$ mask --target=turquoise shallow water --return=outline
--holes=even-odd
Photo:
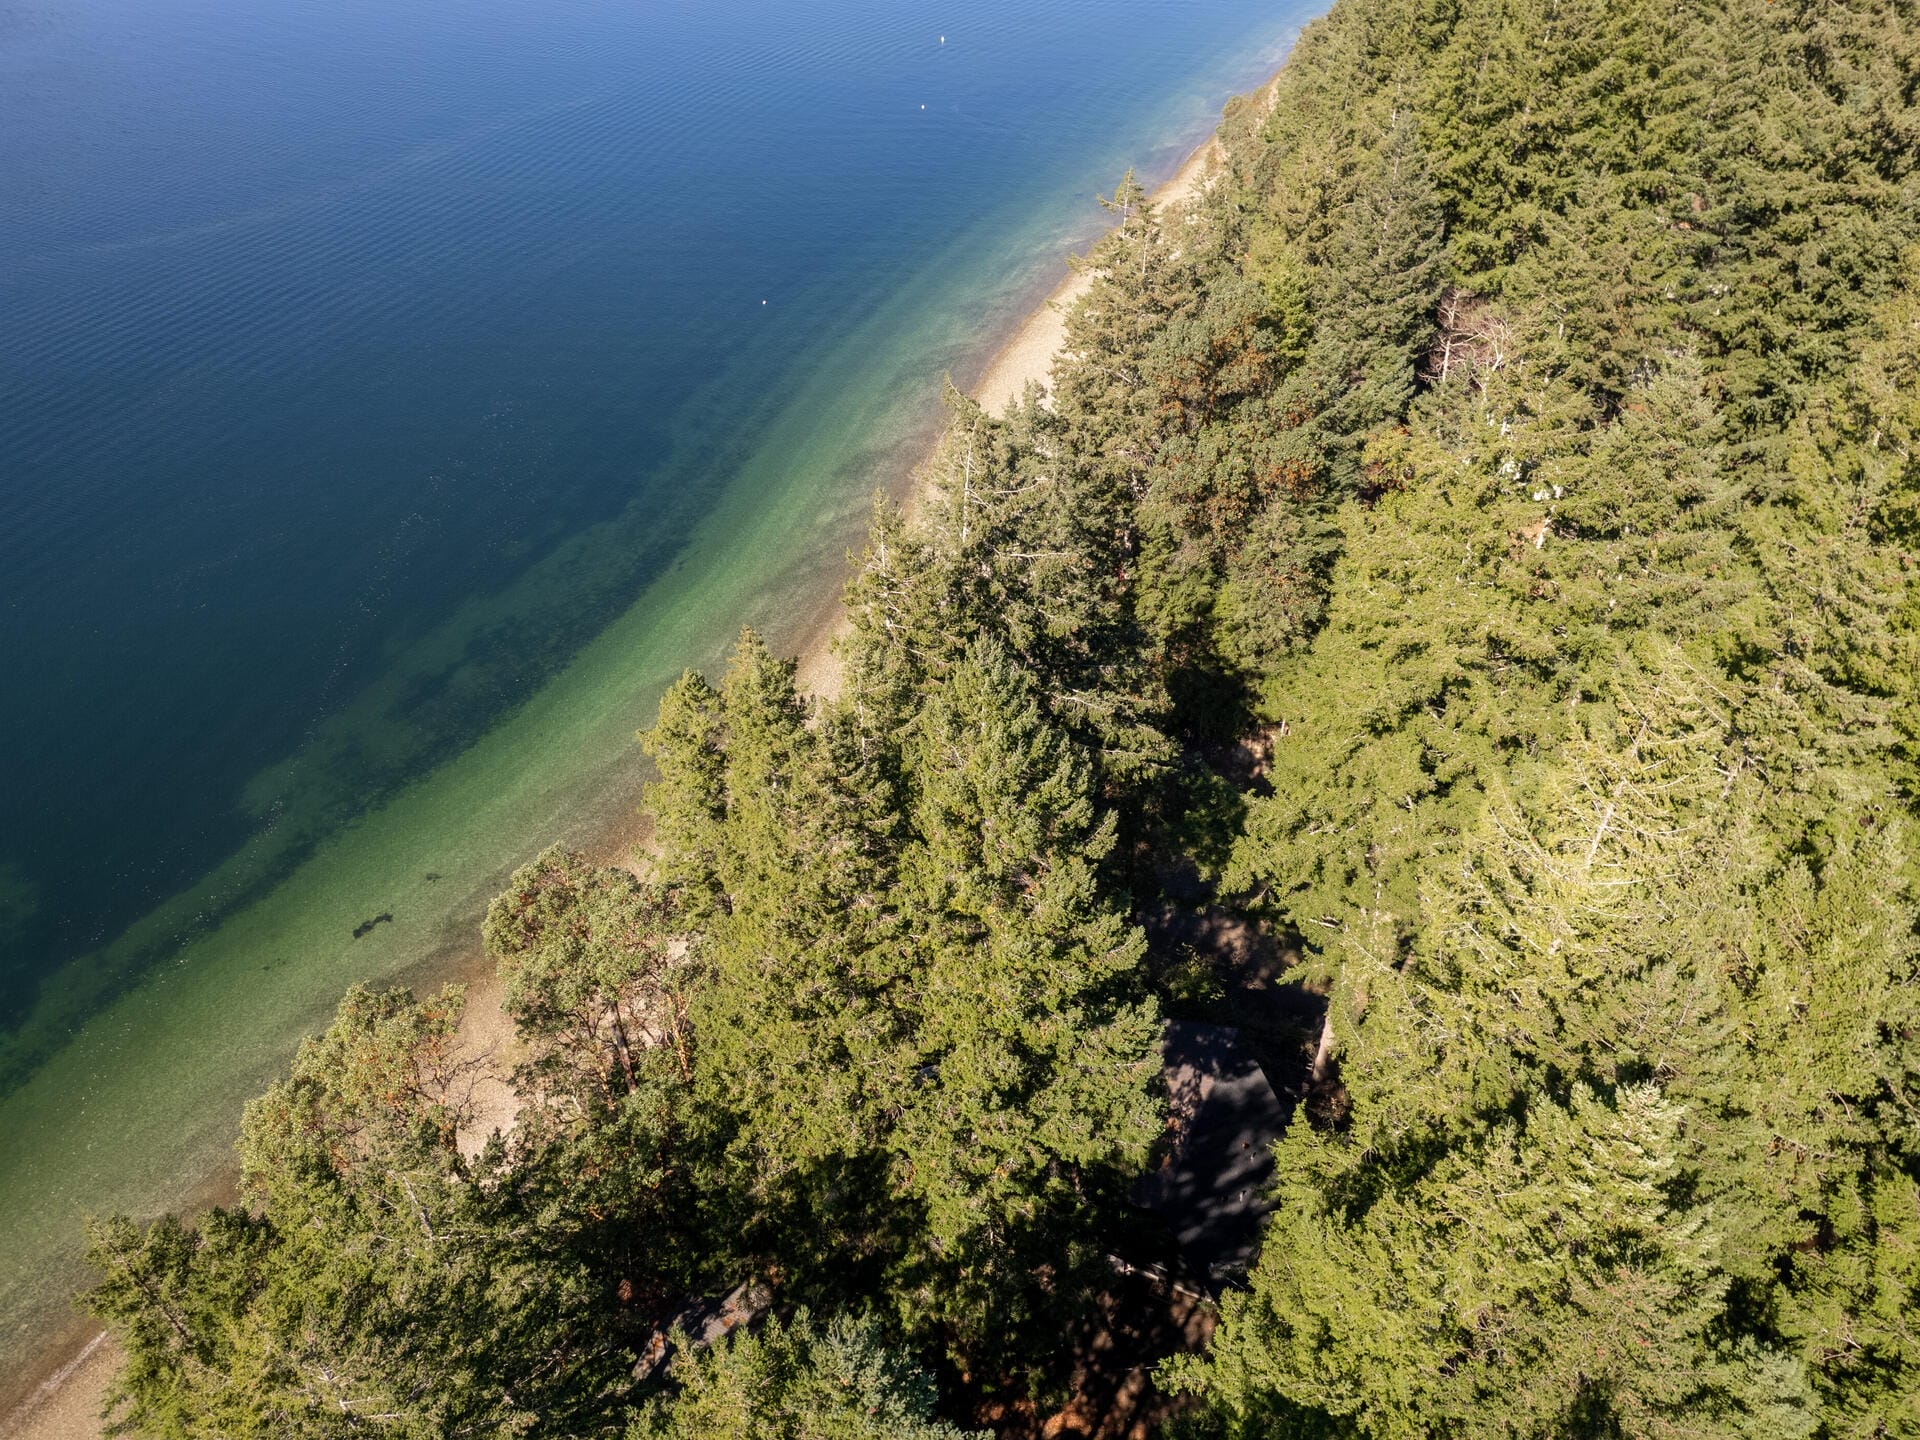
[[[683,664],[709,662],[746,621],[793,642],[815,621],[875,484],[898,484],[936,419],[939,375],[967,373],[1101,222],[1091,197],[1130,164],[1163,175],[1206,132],[1224,99],[1270,72],[1308,6],[1247,0],[968,0],[964,3],[605,0],[0,0],[0,791],[0,1352],[22,1357],[66,1302],[81,1211],[178,1203],[223,1163],[239,1107],[354,978],[428,977],[466,950],[481,904],[506,870],[550,838],[603,834],[631,812],[638,773],[630,735]]]

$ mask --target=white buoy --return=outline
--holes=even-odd
[[[943,35],[939,37],[939,42],[942,46],[946,43],[946,37]]]
[[[925,111],[926,107],[924,103],[920,107],[921,111]]]

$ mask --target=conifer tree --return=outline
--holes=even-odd
[[[717,757],[708,786],[663,791],[659,837],[671,865],[683,834],[717,858],[711,877],[689,876],[716,897],[697,940],[712,976],[691,1009],[699,1041],[696,1090],[771,1245],[805,1285],[827,1286],[871,1260],[909,1325],[942,1324],[961,1346],[1011,1342],[1035,1307],[1071,1311],[1084,1255],[1075,1236],[1096,1196],[1110,1196],[1153,1136],[1154,1017],[1131,994],[1143,940],[1100,890],[1097,867],[1113,845],[1113,817],[1098,818],[1090,759],[1046,716],[1035,682],[996,639],[980,640],[932,684],[902,755],[838,711],[806,726],[790,673],[749,636],[717,691],[685,682],[647,739],[669,778],[694,772],[682,738]]]
[[[1012,652],[1034,677],[1050,715],[1097,755],[1104,777],[1134,782],[1165,764],[1170,752],[1160,728],[1164,701],[1134,627],[1129,600],[1135,539],[1130,496],[1109,486],[1069,448],[1062,422],[1031,395],[998,420],[950,389],[951,424],[925,475],[923,500],[911,524],[880,502],[865,556],[847,594],[853,633],[846,639],[849,698],[870,729],[889,730],[904,724],[929,690],[955,667],[975,640],[989,636]]]
[[[173,1437],[248,1434],[327,1436],[361,1432],[423,1437],[462,1433],[567,1434],[605,1418],[631,1386],[631,1360],[610,1323],[613,1295],[566,1242],[565,1218],[545,1231],[532,1229],[527,1195],[542,1188],[537,1169],[507,1166],[498,1140],[476,1157],[463,1150],[475,1067],[452,1047],[462,996],[454,989],[422,1003],[405,992],[353,988],[328,1032],[304,1044],[289,1076],[248,1107],[241,1145],[244,1212],[215,1212],[195,1231],[167,1217],[144,1230],[118,1218],[94,1227],[91,1252],[102,1278],[89,1303],[114,1326],[133,1357],[115,1394],[126,1429]]]
[[[884,903],[892,847],[891,790],[885,772],[839,721],[809,729],[807,710],[794,688],[792,663],[776,661],[751,633],[741,639],[718,690],[691,674],[662,701],[660,723],[643,738],[663,777],[651,792],[662,871],[705,900],[689,914],[710,980],[690,1002],[699,1051],[695,1085],[708,1125],[719,1127],[727,1161],[764,1217],[789,1204],[861,1204],[865,1198],[842,1172],[871,1151],[881,1098],[874,1086],[875,1069],[893,1044],[893,1024],[877,998],[889,978],[879,944],[894,923]],[[829,1224],[816,1240],[840,1233]]]
[[[902,1353],[886,1345],[874,1329],[840,1316],[821,1326],[803,1309],[789,1323],[772,1316],[756,1331],[737,1331],[718,1345],[677,1358],[673,1368],[673,1395],[651,1403],[628,1433],[630,1440],[701,1440],[724,1435],[743,1440],[964,1440],[963,1432],[934,1418],[936,1391],[931,1378]]]
[[[1075,1235],[1140,1165],[1159,1124],[1148,1089],[1155,1076],[1155,1015],[1132,994],[1145,939],[1100,892],[1097,867],[1114,842],[1114,819],[1097,813],[1088,759],[1043,715],[1031,681],[996,642],[977,642],[923,711],[906,760],[914,834],[902,857],[901,907],[921,922],[910,938],[913,1021],[893,1137],[896,1183],[924,1207],[927,1242],[909,1262],[913,1288],[905,1304],[944,1320],[975,1345],[1045,1300],[1044,1270],[1064,1289],[1078,1263]]]
[[[1737,1060],[1740,1002],[1721,958],[1753,943],[1752,784],[1727,782],[1725,708],[1681,658],[1666,653],[1647,677],[1622,683],[1614,720],[1562,745],[1563,757],[1523,805],[1497,785],[1460,854],[1424,868],[1418,933],[1407,957],[1389,934],[1362,932],[1346,943],[1334,1005],[1352,1124],[1335,1136],[1298,1121],[1280,1153],[1281,1206],[1248,1298],[1229,1302],[1212,1370],[1187,1367],[1188,1382],[1223,1386],[1224,1409],[1242,1428],[1287,1405],[1349,1417],[1368,1434],[1422,1435],[1469,1428],[1516,1434],[1812,1434],[1814,1397],[1805,1359],[1779,1344],[1724,1339],[1737,1253],[1754,1237],[1726,1233],[1716,1177],[1699,1139]]]
[[[691,1074],[691,1037],[687,1014],[692,969],[671,896],[621,870],[593,866],[579,853],[554,847],[518,872],[489,907],[482,935],[504,981],[504,1007],[527,1054],[519,1079],[521,1090],[563,1097],[584,1109],[606,1106],[639,1088],[649,1049],[669,1050],[683,1078]]]

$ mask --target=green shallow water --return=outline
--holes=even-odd
[[[972,376],[1004,333],[1063,276],[1063,253],[1092,239],[1102,220],[1091,196],[1133,162],[1148,180],[1163,178],[1210,127],[1220,102],[1270,71],[1301,12],[1234,6],[1153,93],[1103,96],[1107,120],[1035,151],[1008,192],[956,208],[946,241],[905,262],[787,290],[760,320],[757,344],[806,360],[771,373],[760,355],[719,362],[663,422],[647,488],[610,513],[573,525],[502,586],[480,589],[386,642],[378,672],[309,728],[300,746],[240,787],[258,824],[226,859],[64,971],[71,996],[114,995],[73,1006],[25,1081],[0,1099],[0,1321],[15,1391],[35,1374],[49,1336],[71,1320],[81,1216],[116,1209],[145,1214],[197,1201],[229,1170],[240,1104],[269,1080],[354,981],[434,984],[472,968],[483,905],[513,867],[556,839],[606,848],[631,831],[644,770],[632,736],[683,667],[714,665],[743,624],[793,650],[825,624],[876,486],[900,491],[939,427],[941,375]],[[558,616],[585,594],[599,606],[629,583],[636,546],[659,557],[587,640],[535,661],[539,673],[479,736],[432,744],[388,720],[411,687],[492,675],[490,655],[466,661],[522,617]],[[416,774],[357,812],[332,783],[336,756],[380,770]],[[393,918],[355,940],[355,927],[389,912]]]
[[[6,1243],[0,1278],[0,1312],[21,1342],[58,1313],[80,1276],[74,1242],[82,1213],[127,1208],[146,1214],[191,1201],[226,1164],[242,1098],[261,1089],[354,981],[433,984],[473,963],[479,914],[510,870],[544,845],[563,839],[594,846],[630,826],[645,768],[633,739],[663,689],[687,667],[714,666],[744,624],[792,650],[806,642],[830,613],[833,587],[876,484],[898,489],[914,458],[938,432],[934,395],[941,371],[929,359],[978,349],[932,328],[916,344],[876,353],[870,337],[897,317],[885,312],[843,345],[774,423],[728,499],[656,584],[520,709],[464,753],[332,835],[269,895],[226,920],[96,1017],[0,1106],[0,1208]],[[216,893],[253,859],[243,855],[206,881]],[[152,925],[167,925],[196,904],[192,893]],[[395,917],[356,940],[352,930],[381,912]],[[588,564],[596,537],[585,536],[572,553]]]

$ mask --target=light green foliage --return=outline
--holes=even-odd
[[[1601,428],[1579,395],[1512,356],[1491,373],[1455,374],[1416,405],[1405,432],[1374,443],[1368,461],[1396,482],[1375,504],[1350,503],[1342,522],[1348,538],[1334,577],[1330,617],[1310,651],[1274,673],[1268,702],[1290,729],[1274,760],[1272,798],[1254,802],[1229,880],[1281,896],[1308,934],[1341,926],[1349,909],[1386,912],[1404,929],[1412,923],[1416,867],[1427,854],[1450,846],[1472,816],[1485,779],[1528,764],[1571,732],[1581,704],[1602,694],[1609,667],[1594,663],[1638,631],[1684,633],[1742,598],[1729,536],[1712,526],[1728,505],[1714,471],[1715,437],[1694,370],[1678,357],[1634,392],[1620,421]]]
[[[724,1275],[735,1257],[731,1247],[710,1238],[711,1184],[705,1152],[689,1135],[694,1044],[690,997],[702,976],[695,949],[681,930],[675,895],[622,869],[594,865],[577,853],[554,848],[515,874],[488,910],[482,934],[503,981],[502,1007],[515,1026],[516,1068],[493,1083],[511,1085],[516,1106],[503,1160],[511,1168],[529,1237],[541,1236],[567,1248],[617,1296],[639,1339],[653,1310],[668,1305],[695,1276]]]
[[[789,1325],[772,1316],[757,1331],[738,1331],[711,1349],[685,1354],[673,1367],[674,1395],[651,1404],[629,1432],[629,1440],[703,1440],[724,1435],[742,1440],[965,1440],[966,1433],[933,1418],[937,1393],[930,1377],[897,1351],[886,1346],[873,1329],[842,1317],[818,1326],[803,1309]]]
[[[650,731],[651,881],[554,850],[515,876],[486,921],[522,1054],[514,1130],[481,1150],[451,1029],[460,1000],[359,991],[246,1118],[247,1211],[94,1228],[95,1305],[128,1347],[120,1413],[151,1434],[939,1435],[926,1376],[864,1328],[796,1319],[678,1359],[669,1385],[636,1392],[633,1362],[681,1302],[761,1275],[788,1305],[880,1316],[987,1390],[1048,1392],[1155,1134],[1158,1006],[1228,1008],[1230,979],[1194,949],[1152,959],[1137,919],[1235,909],[1300,942],[1300,972],[1328,993],[1327,1072],[1279,1145],[1272,1213],[1254,1272],[1225,1299],[1210,1353],[1170,1365],[1192,1436],[1782,1437],[1853,1440],[1920,1435],[1920,1061],[1913,804],[1920,773],[1920,460],[1920,27],[1907,0],[1337,0],[1269,92],[1228,108],[1219,173],[1192,203],[1163,213],[1129,174],[1107,202],[1116,228],[1091,250],[1053,383],[993,417],[959,394],[912,513],[880,501],[848,597],[844,694],[820,703],[750,634],[717,684],[686,675]]]
[[[461,1151],[475,1069],[452,1048],[459,991],[419,1003],[408,992],[354,988],[327,1033],[303,1045],[289,1076],[248,1107],[241,1147],[246,1212],[214,1212],[193,1230],[168,1217],[144,1229],[120,1218],[94,1225],[89,1250],[102,1277],[90,1303],[117,1331],[131,1356],[114,1400],[126,1429],[159,1436],[258,1436],[562,1434],[589,1428],[628,1383],[620,1349],[605,1330],[607,1298],[573,1241],[585,1216],[559,1217],[547,1233],[531,1233],[541,1184],[537,1164],[507,1170],[497,1143],[477,1158]]]
[[[263,1285],[262,1261],[272,1239],[269,1230],[243,1214],[215,1209],[191,1227],[169,1214],[145,1227],[121,1216],[88,1224],[87,1257],[99,1279],[88,1305],[117,1335],[127,1357],[107,1396],[108,1433],[176,1437],[222,1434],[257,1436],[269,1434],[279,1418],[253,1380],[259,1362],[239,1358],[245,1337],[234,1332]]]

